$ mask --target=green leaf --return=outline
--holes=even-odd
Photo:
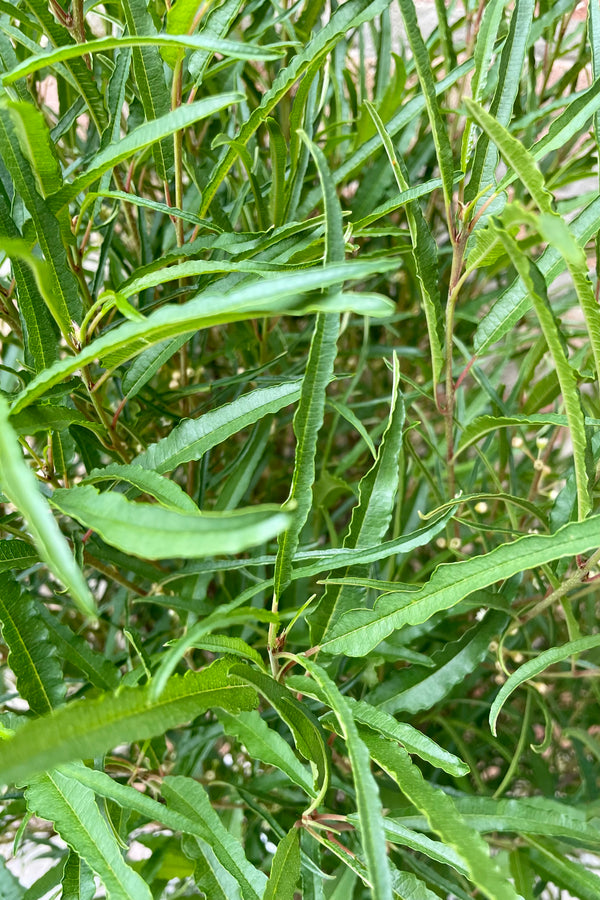
[[[22,886],[16,877],[15,877],[7,866],[3,857],[0,857],[0,894],[4,900],[23,900],[25,894],[26,888]]]
[[[201,39],[213,39],[217,41],[224,41],[242,5],[243,0],[225,0],[220,5],[211,7],[204,15],[201,24]],[[212,52],[199,50],[192,54],[188,62],[188,68],[196,86],[201,84],[207,68],[213,56]]]
[[[299,831],[293,827],[279,843],[271,864],[271,869],[264,895],[262,900],[294,900],[295,894],[295,888],[300,876],[300,858]]]
[[[379,737],[373,736],[361,728],[361,735],[374,761],[394,780],[410,802],[425,815],[430,827],[446,845],[452,848],[463,862],[474,885],[490,900],[518,900],[517,894],[509,881],[501,875],[498,865],[490,856],[488,847],[477,832],[470,828],[462,818],[450,796],[426,781],[417,766],[413,764],[406,750]]]
[[[242,889],[245,900],[258,900],[263,896],[266,880],[264,875],[248,862],[239,843],[225,827],[212,807],[207,794],[201,784],[190,778],[182,776],[168,776],[162,780],[161,792],[167,803],[168,808],[182,814],[191,821],[197,823],[205,833],[205,839],[214,852],[218,860],[236,880]]]
[[[136,153],[156,143],[160,146],[175,132],[186,128],[243,99],[241,94],[234,92],[215,95],[177,108],[139,126],[116,142],[101,150],[93,157],[93,161],[73,182],[66,184],[52,196],[52,209],[56,212],[70,203],[86,188],[98,179],[105,172],[131,157]]]
[[[567,356],[566,343],[559,324],[554,316],[548,297],[544,277],[533,261],[522,252],[514,239],[503,229],[499,226],[498,234],[512,262],[524,283],[531,297],[541,329],[551,354],[562,395],[573,447],[573,454],[576,477],[579,519],[584,519],[592,508],[590,492],[591,485],[587,467],[586,452],[588,443],[581,399],[578,389],[577,378]],[[598,360],[600,367],[600,344]],[[600,340],[600,325],[597,336]]]
[[[95,882],[92,871],[86,863],[74,852],[74,851],[70,851],[64,870],[62,881],[62,900],[93,900],[96,890]]]
[[[443,190],[446,208],[450,209],[454,176],[454,167],[453,156],[448,133],[448,127],[444,122],[439,108],[436,93],[436,85],[429,59],[429,54],[419,28],[414,0],[398,0],[402,17],[411,49],[416,70],[423,93],[433,137],[437,159],[443,184]]]
[[[455,458],[471,445],[490,433],[502,428],[515,427],[521,427],[527,430],[539,430],[542,426],[568,427],[568,418],[564,415],[549,412],[540,414],[526,415],[500,416],[484,415],[478,416],[463,430],[458,447],[455,453]],[[585,417],[586,426],[600,427],[600,419],[593,419]]]
[[[25,541],[14,538],[13,539],[0,540],[0,572],[4,572],[13,569],[25,569],[36,564],[39,560],[38,554],[33,546]]]
[[[95,605],[86,582],[72,555],[67,543],[51,513],[49,506],[38,490],[35,477],[23,458],[20,446],[9,421],[7,402],[0,397],[0,488],[23,516],[26,521],[40,556],[69,592],[75,602],[85,615],[95,616]]]
[[[145,559],[195,558],[239,552],[269,541],[285,528],[289,521],[289,516],[274,505],[256,506],[234,511],[182,513],[153,504],[129,501],[123,494],[111,491],[100,493],[92,485],[81,485],[74,488],[56,490],[52,496],[52,505],[61,512],[75,519],[86,528],[97,532],[105,542],[123,551]]]
[[[474,346],[476,354],[481,355],[493,344],[503,338],[527,312],[531,305],[531,299],[519,276],[483,318],[479,324],[474,336]],[[570,230],[580,247],[584,247],[600,228],[600,198],[596,198],[570,222]],[[549,287],[557,276],[565,269],[566,263],[560,252],[554,247],[548,247],[536,262]]]
[[[255,692],[242,684],[239,679],[228,675],[229,663],[218,661],[199,672],[189,672],[184,676],[173,676],[158,701],[151,703],[149,686],[124,687],[115,694],[107,693],[95,699],[74,701],[46,716],[27,721],[11,739],[0,743],[0,767],[2,783],[7,784],[26,780],[37,774],[72,760],[100,755],[121,743],[143,740],[158,735],[192,720],[211,707],[218,706],[234,711],[251,709],[255,704]]]
[[[293,422],[294,433],[296,440],[294,468],[288,500],[296,505],[291,525],[280,538],[274,576],[274,596],[276,604],[291,579],[292,561],[300,539],[301,532],[308,518],[312,505],[312,497],[315,478],[317,443],[319,432],[323,424],[327,389],[333,374],[340,324],[339,316],[319,314],[316,319],[298,405]],[[342,213],[334,182],[323,152],[301,131],[300,136],[315,160],[323,193],[326,225],[326,242],[325,265],[343,262],[345,254]],[[336,285],[331,285],[331,291],[335,293]]]
[[[385,848],[385,839],[383,825],[383,813],[377,784],[371,772],[369,751],[354,721],[352,708],[323,668],[310,659],[304,657],[302,664],[324,693],[339,723],[347,747],[356,795],[356,802],[363,849],[373,897],[382,900],[392,897],[391,875]]]
[[[508,697],[522,684],[538,675],[550,666],[569,658],[574,655],[596,647],[600,645],[600,635],[589,635],[543,652],[520,667],[505,681],[495,699],[490,710],[489,720],[492,733],[496,735],[496,725],[499,714]]]
[[[0,619],[3,641],[8,649],[8,663],[15,676],[18,692],[35,714],[42,715],[51,711],[53,707],[61,705],[65,698],[65,686],[62,671],[36,602],[23,592],[10,575],[0,575]]]
[[[29,435],[56,430],[61,431],[73,424],[97,432],[102,432],[101,424],[89,420],[83,413],[69,407],[40,404],[12,416],[10,420],[12,426],[18,435]]]
[[[164,474],[191,460],[199,460],[207,451],[263,418],[276,412],[297,400],[300,395],[300,383],[297,379],[276,385],[260,388],[243,395],[230,403],[208,412],[194,420],[185,420],[177,426],[164,438],[149,447],[135,458],[135,465]]]
[[[394,693],[386,699],[372,699],[378,708],[395,715],[400,712],[412,714],[424,709],[431,709],[446,696],[469,675],[475,671],[488,654],[491,641],[504,631],[509,619],[505,613],[489,610],[482,621],[470,629],[457,641],[449,641],[444,648],[431,657],[435,667],[424,672],[414,666],[403,681],[394,684]]]
[[[561,850],[549,841],[542,843],[529,838],[528,843],[535,851],[532,855],[533,862],[536,870],[541,872],[546,878],[570,893],[574,892],[578,900],[596,900],[600,887],[600,877],[588,869],[585,864],[570,860]]]
[[[119,51],[129,47],[140,48],[157,47],[166,49],[162,56],[178,57],[177,48],[182,50],[189,49],[213,53],[217,52],[230,58],[253,60],[274,60],[282,56],[284,51],[279,45],[267,46],[224,40],[219,40],[204,34],[189,35],[182,32],[169,32],[149,34],[136,33],[117,37],[106,37],[79,44],[66,45],[30,56],[12,69],[1,76],[2,85],[10,85],[22,78],[42,69],[53,67],[58,63],[88,54],[103,53],[114,49]],[[146,81],[149,73],[145,72],[140,82],[147,87]],[[169,110],[168,104],[161,114]],[[139,51],[141,55],[148,57],[143,51]]]
[[[479,105],[466,97],[464,103],[471,117],[494,143],[497,147],[508,165],[519,177],[531,195],[540,210],[551,212],[552,196],[546,187],[544,178],[534,159],[521,142],[511,135],[502,124]]]
[[[435,385],[443,368],[444,358],[442,347],[443,321],[444,317],[440,297],[437,245],[423,214],[418,202],[406,203],[406,212],[411,238],[411,251],[419,283],[422,303],[426,319]],[[401,157],[397,153],[391,138],[373,105],[366,101],[366,106],[374,122],[393,170],[396,182],[401,193],[409,191],[406,167]]]
[[[83,636],[76,634],[66,625],[59,622],[56,617],[40,604],[39,613],[44,623],[51,640],[52,645],[56,647],[61,659],[73,665],[88,678],[89,682],[102,690],[116,690],[120,681],[120,672],[118,667],[112,663],[99,652],[92,649]]]
[[[81,484],[95,484],[105,481],[123,482],[132,486],[140,491],[153,497],[165,508],[173,511],[196,515],[200,512],[190,496],[175,482],[164,477],[153,470],[136,464],[122,465],[113,463],[100,469],[93,470],[90,475],[83,479]]]
[[[220,710],[217,714],[226,734],[235,738],[245,746],[252,759],[259,760],[268,766],[275,766],[287,775],[291,782],[299,786],[311,797],[315,797],[316,793],[310,777],[306,769],[299,761],[289,745],[280,734],[271,728],[267,724],[256,711],[242,713],[232,716]]]
[[[392,397],[388,422],[382,438],[374,465],[359,482],[359,500],[352,512],[352,516],[343,543],[344,548],[362,548],[380,543],[388,530],[396,504],[396,499],[400,473],[400,459],[402,448],[402,434],[405,416],[404,403],[400,388],[400,368],[398,358],[394,355]],[[317,644],[328,631],[332,622],[336,621],[344,611],[363,605],[366,595],[364,588],[342,585],[336,588],[327,587],[316,609],[310,618],[312,643]],[[354,565],[346,569],[346,577],[368,575],[368,569]]]
[[[384,704],[376,707],[365,701],[358,701],[350,697],[345,697],[356,722],[366,725],[386,737],[402,744],[409,753],[416,755],[433,766],[459,778],[469,772],[469,767],[455,755],[444,749],[431,739],[406,722],[398,722],[385,708]],[[320,720],[325,726],[332,723],[333,714],[329,713]],[[302,690],[301,681],[289,679],[290,686]],[[321,694],[318,699],[325,699]]]
[[[570,523],[551,535],[527,535],[506,543],[485,554],[454,563],[439,565],[427,584],[415,592],[403,591],[386,594],[378,599],[373,610],[353,610],[344,614],[334,628],[328,641],[322,644],[322,649],[328,653],[343,653],[356,656],[366,655],[389,634],[405,626],[425,622],[434,614],[454,606],[474,592],[517,574],[558,559],[575,556],[596,548],[600,516],[593,516],[582,522]]]
[[[116,839],[98,808],[92,791],[57,771],[39,777],[30,784],[25,794],[29,810],[38,817],[52,822],[57,833],[99,876],[106,888],[109,896],[134,900],[151,900],[152,894],[142,878],[124,861]]]
[[[248,666],[234,665],[231,670],[232,674],[250,684],[267,699],[291,730],[297,748],[303,757],[309,761],[316,781],[315,786],[318,790],[310,809],[316,809],[323,799],[329,786],[330,772],[330,754],[324,739],[323,731],[317,719],[293,697],[292,693],[265,673],[256,671]]]
[[[526,52],[530,42],[530,32],[535,12],[535,0],[516,0],[511,16],[509,33],[503,46],[498,69],[498,77],[489,116],[500,128],[509,126],[523,71]],[[486,128],[484,134],[477,140],[470,179],[465,194],[467,200],[474,200],[480,192],[495,183],[495,174],[498,162],[498,154],[496,148],[490,145],[490,138],[496,143],[495,138]],[[471,101],[465,100],[470,115],[473,116]],[[479,101],[480,97],[474,96],[475,101]]]
[[[396,262],[385,260],[359,262],[347,261],[342,264],[290,273],[272,279],[234,289],[227,293],[204,293],[186,303],[167,305],[151,314],[142,322],[126,322],[97,339],[75,356],[61,360],[34,378],[14,403],[12,410],[14,415],[69,375],[96,360],[119,355],[119,362],[124,362],[151,346],[173,337],[227,322],[233,322],[264,315],[291,314],[302,315],[326,306],[326,301],[312,301],[305,297],[308,291],[325,288],[342,280],[360,279],[395,268]],[[367,315],[388,315],[392,307],[389,300],[378,298],[377,302],[363,310]],[[360,308],[360,294],[354,295],[339,295],[341,307],[347,309]]]

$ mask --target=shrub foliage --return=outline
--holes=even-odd
[[[391,900],[533,900],[565,889],[581,900],[598,900],[600,879],[592,870],[599,844],[598,626],[600,308],[595,274],[600,218],[597,165],[600,128],[600,6],[592,1],[585,21],[573,0],[465,0],[464,7],[436,0],[437,24],[427,34],[412,1],[134,0],[0,1],[0,304],[2,352],[0,371],[0,619],[4,646],[0,754],[2,833],[25,859],[41,844],[48,870],[28,891],[0,857],[0,896],[134,899],[203,895],[212,900]]]

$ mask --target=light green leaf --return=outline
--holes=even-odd
[[[30,56],[1,77],[2,84],[10,85],[19,79],[45,68],[50,68],[61,62],[77,58],[87,54],[104,53],[110,50],[121,50],[130,47],[156,47],[165,48],[164,58],[168,48],[169,55],[177,56],[177,49],[187,49],[216,52],[233,59],[262,60],[275,60],[284,54],[284,50],[280,45],[264,46],[227,40],[218,40],[210,36],[201,34],[189,35],[184,32],[168,32],[157,34],[132,34],[119,37],[106,37],[79,44],[66,45],[38,54]],[[197,0],[193,0],[194,6],[197,11]],[[173,9],[181,4],[177,3]]]
[[[75,199],[80,192],[99,179],[102,174],[147,147],[168,138],[176,131],[184,129],[228,106],[238,103],[242,98],[241,94],[234,92],[214,95],[179,107],[139,126],[116,142],[101,150],[95,155],[90,165],[72,182],[66,185],[52,196],[52,210],[58,211]],[[164,86],[161,94],[165,96]]]
[[[134,459],[135,465],[164,474],[191,460],[199,460],[209,450],[268,415],[274,414],[300,397],[300,381],[292,380],[252,391],[223,406],[205,413],[197,419],[183,421],[164,438],[149,447]]]
[[[531,297],[541,329],[551,354],[560,387],[571,436],[576,477],[579,519],[584,519],[592,508],[590,492],[590,479],[588,474],[586,457],[587,439],[583,410],[575,373],[568,359],[565,339],[551,308],[543,275],[533,262],[522,252],[514,239],[503,228],[497,227],[498,234],[512,262],[524,283]],[[598,362],[600,367],[600,344]],[[597,336],[600,340],[600,325]]]
[[[40,556],[65,587],[84,614],[93,617],[95,613],[95,604],[86,582],[72,555],[67,543],[51,513],[49,506],[39,491],[35,477],[23,458],[20,446],[9,421],[7,402],[0,397],[0,488],[23,516],[26,521]]]
[[[271,864],[271,869],[264,895],[263,900],[294,900],[295,894],[295,888],[300,876],[300,858],[299,831],[293,827],[279,843]]]
[[[596,647],[600,645],[600,634],[583,637],[565,644],[559,647],[555,647],[543,652],[520,667],[511,675],[502,686],[491,707],[489,717],[491,732],[496,735],[496,725],[499,714],[508,697],[522,684],[540,674],[550,666],[569,658],[574,655]]]
[[[92,485],[83,485],[73,488],[56,490],[51,498],[52,505],[61,512],[75,519],[86,528],[97,532],[105,542],[127,553],[146,559],[195,558],[239,552],[264,543],[275,537],[289,523],[289,516],[274,505],[256,506],[234,511],[200,512],[190,515],[148,503],[130,501],[122,494],[111,491],[100,493]]]
[[[451,797],[425,780],[417,766],[413,764],[406,750],[361,728],[360,733],[374,761],[394,780],[410,802],[425,815],[430,827],[446,845],[452,848],[465,865],[470,881],[490,900],[519,900],[510,880],[503,877],[496,862],[490,856],[489,849],[479,834],[468,826],[459,813]]]
[[[169,338],[227,322],[239,321],[264,315],[291,314],[302,315],[326,307],[326,302],[308,299],[306,295],[312,290],[323,289],[342,280],[363,279],[377,273],[389,271],[396,266],[396,261],[379,259],[375,261],[347,261],[342,264],[303,270],[233,289],[226,294],[206,292],[183,304],[167,305],[151,314],[142,322],[126,322],[98,338],[76,355],[61,360],[34,378],[19,396],[12,408],[13,415],[44,394],[46,390],[94,360],[118,357],[119,363],[134,357],[144,350]],[[377,305],[369,305],[368,315],[388,315],[392,306],[389,300],[380,297]],[[344,308],[360,307],[360,295],[347,295],[341,301]]]
[[[93,900],[96,890],[95,880],[92,872],[88,865],[81,859],[77,853],[71,850],[65,864],[62,881],[62,895],[61,900]]]
[[[142,879],[124,860],[116,839],[98,808],[92,791],[60,772],[56,771],[40,777],[30,784],[25,794],[29,810],[37,816],[52,822],[56,831],[69,846],[90,865],[100,878],[107,889],[108,895],[116,900],[151,900],[152,895],[149,888]]]
[[[404,403],[400,388],[400,368],[398,358],[394,355],[392,397],[388,422],[380,443],[375,463],[358,484],[359,500],[353,510],[348,529],[343,541],[344,548],[362,548],[380,543],[388,530],[396,504],[402,447],[402,433],[405,416]],[[349,585],[341,585],[337,587],[327,587],[316,609],[310,618],[312,643],[317,644],[327,634],[332,622],[336,621],[343,612],[363,605],[367,593],[363,588]],[[346,569],[346,577],[356,576],[360,577],[368,574],[366,567],[354,565]]]
[[[300,763],[290,746],[278,732],[271,728],[267,724],[256,711],[241,713],[234,716],[219,710],[217,715],[223,726],[226,734],[235,738],[245,746],[252,759],[256,759],[269,766],[274,766],[284,772],[293,783],[299,786],[311,797],[315,797],[316,793],[307,769]]]
[[[83,636],[76,634],[67,626],[58,621],[57,617],[40,604],[39,613],[44,623],[51,640],[52,645],[56,647],[61,659],[73,665],[88,678],[89,682],[102,690],[116,690],[120,681],[120,671],[117,665],[113,664],[101,653],[92,649]]]
[[[431,68],[428,51],[419,28],[414,0],[399,0],[399,5],[407,36],[410,45],[415,66],[424,97],[435,146],[437,159],[443,184],[443,190],[446,208],[450,208],[454,175],[453,155],[448,134],[448,127],[442,118],[436,94],[436,88],[435,79]]]
[[[596,900],[600,887],[600,877],[582,863],[569,859],[563,851],[547,840],[542,843],[529,837],[528,844],[536,851],[532,855],[535,868],[543,873],[546,879],[551,881],[570,893],[575,895],[579,900]]]
[[[353,610],[344,614],[334,628],[328,641],[321,648],[328,653],[344,653],[348,655],[364,656],[395,630],[426,621],[434,614],[454,606],[474,592],[517,574],[558,559],[583,554],[597,547],[600,516],[596,515],[582,522],[570,523],[551,535],[527,535],[506,543],[485,554],[454,563],[440,565],[434,572],[429,582],[416,592],[401,591],[388,594],[379,598],[373,610]]]
[[[310,659],[304,657],[302,664],[324,693],[339,723],[342,734],[346,742],[356,794],[356,802],[362,842],[369,879],[372,887],[372,896],[378,900],[391,900],[392,896],[391,874],[385,847],[385,839],[383,825],[383,815],[378,786],[371,772],[371,763],[368,747],[358,729],[354,719],[352,708],[323,668]]]
[[[221,863],[241,886],[245,900],[259,900],[263,895],[266,879],[264,875],[248,862],[240,844],[225,827],[212,807],[206,792],[200,783],[190,778],[182,776],[168,776],[163,779],[161,791],[167,803],[168,808],[182,814],[192,822],[197,822],[205,833],[205,839]]]
[[[122,743],[142,740],[158,735],[192,720],[211,707],[220,706],[232,711],[254,708],[256,695],[237,678],[228,674],[229,663],[220,660],[199,672],[189,672],[184,676],[173,676],[157,702],[151,702],[149,686],[126,687],[115,693],[106,693],[95,699],[75,700],[46,716],[27,721],[11,739],[0,743],[0,778],[4,785],[24,780],[63,763],[78,759],[97,756]]]
[[[200,512],[192,499],[177,483],[166,478],[151,469],[135,464],[122,465],[113,463],[100,469],[92,470],[89,476],[83,479],[81,484],[95,484],[105,481],[124,482],[153,497],[165,508],[173,511],[196,515]]]

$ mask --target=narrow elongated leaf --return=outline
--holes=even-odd
[[[41,69],[53,67],[57,63],[77,58],[86,54],[103,53],[110,50],[120,50],[131,47],[138,48],[152,47],[171,48],[177,53],[175,48],[190,49],[212,53],[217,52],[234,59],[269,60],[277,59],[285,52],[277,45],[270,47],[213,38],[209,35],[161,32],[160,34],[132,34],[119,37],[106,37],[86,42],[85,45],[79,44],[65,45],[27,58],[1,77],[2,84],[9,85],[20,79]],[[169,110],[167,106],[161,114]]]
[[[15,402],[12,409],[14,414],[41,396],[51,387],[82,367],[96,360],[118,355],[119,363],[132,358],[149,347],[170,338],[215,325],[270,314],[303,314],[327,307],[327,301],[310,301],[306,296],[309,291],[328,287],[342,280],[359,279],[394,268],[396,263],[389,260],[377,260],[372,262],[350,262],[291,273],[266,281],[234,289],[224,296],[222,293],[205,293],[183,304],[168,305],[154,312],[143,321],[127,322],[97,339],[75,356],[61,360],[33,379]],[[369,315],[388,315],[392,307],[390,301],[380,297],[376,304],[369,304],[363,311]],[[361,310],[360,295],[343,295],[341,302],[343,308]]]
[[[423,93],[431,128],[436,151],[437,159],[443,184],[443,189],[446,206],[448,210],[451,204],[454,173],[453,155],[448,134],[448,129],[442,118],[437,99],[435,81],[429,59],[429,54],[419,28],[414,0],[399,0],[400,10],[413,56],[416,70]]]
[[[0,893],[4,900],[22,900],[25,894],[26,888],[20,884],[19,880],[15,877],[7,866],[3,856],[0,860]]]
[[[344,614],[335,626],[328,641],[321,646],[325,652],[361,656],[366,655],[390,633],[405,626],[424,622],[437,612],[450,608],[477,590],[556,559],[583,554],[597,547],[600,516],[593,516],[582,522],[570,523],[551,535],[526,535],[496,548],[488,553],[455,563],[443,564],[437,568],[428,583],[417,591],[391,593],[379,598],[373,610],[353,610]]]
[[[53,823],[56,831],[90,866],[99,876],[106,887],[109,896],[120,898],[128,897],[132,900],[151,900],[152,894],[143,879],[125,863],[116,839],[98,808],[92,790],[56,771],[37,778],[27,789],[26,798],[29,810],[36,815]]]
[[[523,665],[510,676],[502,686],[491,707],[489,717],[491,732],[496,735],[496,725],[499,713],[509,696],[522,684],[538,675],[550,666],[569,658],[574,655],[596,647],[600,645],[600,635],[590,635],[567,643],[559,647],[554,647],[541,653],[533,659]]]
[[[406,827],[402,822],[386,817],[384,823],[386,839],[392,843],[407,846],[414,850],[423,853],[431,859],[453,867],[459,873],[468,877],[468,871],[463,861],[453,848],[442,842],[433,840],[422,834]],[[355,814],[350,819],[356,819]]]
[[[91,485],[82,485],[75,488],[55,490],[51,502],[54,507],[99,534],[105,542],[123,551],[146,559],[193,558],[239,552],[270,540],[286,527],[290,518],[276,506],[256,506],[241,510],[190,514],[179,512],[152,504],[130,502],[124,495],[112,491],[100,493]]]
[[[144,386],[150,381],[163,365],[169,359],[188,341],[191,335],[185,334],[172,340],[157,345],[141,353],[128,369],[122,379],[123,392],[128,399],[135,397]]]
[[[264,895],[263,900],[294,900],[295,894],[295,888],[300,876],[300,858],[299,831],[293,827],[279,843],[271,864],[271,869]]]
[[[31,435],[41,432],[46,432],[54,430],[62,431],[72,425],[77,425],[97,432],[102,430],[100,424],[89,420],[78,410],[63,406],[38,405],[11,417],[11,424],[18,435]]]
[[[377,457],[373,466],[359,482],[359,503],[354,507],[348,530],[343,542],[344,549],[352,547],[359,549],[382,541],[389,527],[396,502],[400,468],[400,456],[402,448],[402,431],[405,417],[404,404],[400,389],[400,371],[398,358],[394,357],[392,400],[387,426],[378,449]],[[363,605],[366,595],[365,589],[346,585],[327,588],[317,608],[310,618],[312,642],[318,644],[331,625],[344,611]],[[351,566],[346,571],[346,577],[368,575],[366,567]]]
[[[504,0],[492,0],[485,5],[480,25],[477,32],[474,54],[475,69],[471,82],[471,96],[474,101],[481,102],[484,96],[496,41],[505,6]],[[461,156],[461,170],[466,171],[468,159],[471,153],[473,137],[473,123],[468,119],[463,134]]]
[[[540,842],[529,837],[528,842],[535,851],[534,857],[536,869],[541,870],[547,879],[558,885],[576,896],[581,900],[595,900],[600,890],[600,877],[581,863],[569,859],[559,848],[554,846],[550,841]]]
[[[394,779],[403,793],[425,816],[431,829],[440,837],[442,841],[453,849],[463,862],[468,871],[470,879],[489,900],[518,900],[517,894],[509,880],[502,876],[497,864],[490,856],[488,847],[477,832],[465,823],[449,795],[429,784],[403,748],[361,729],[361,736],[376,763]]]
[[[293,697],[292,693],[265,673],[259,672],[248,666],[234,665],[231,670],[233,674],[250,684],[267,699],[291,730],[298,750],[304,758],[310,762],[315,778],[315,788],[319,789],[312,804],[311,809],[316,808],[321,803],[329,785],[330,773],[330,756],[322,728],[314,716]]]
[[[505,336],[531,307],[531,299],[520,278],[517,278],[510,287],[506,290],[479,324],[474,336],[474,347],[477,354],[481,355],[493,344]],[[581,248],[596,234],[600,225],[600,198],[596,198],[570,222],[570,231]],[[548,288],[557,276],[566,268],[566,263],[560,252],[554,247],[548,247],[535,263],[544,276]]]
[[[356,722],[366,725],[388,738],[399,742],[406,748],[409,753],[416,755],[433,766],[458,777],[468,774],[469,767],[455,755],[444,749],[431,739],[406,722],[399,722],[386,710],[383,704],[376,707],[365,701],[357,701],[350,697],[346,698]],[[332,720],[332,714],[327,714],[321,721],[325,724],[330,724]],[[297,681],[290,682],[290,686],[301,690],[301,684]]]
[[[458,448],[455,453],[455,457],[457,456],[474,443],[487,435],[501,428],[516,427],[521,427],[527,430],[538,430],[542,427],[548,425],[555,427],[568,427],[568,418],[564,415],[553,413],[542,413],[530,415],[500,416],[483,415],[476,418],[463,430]],[[593,419],[585,417],[586,426],[600,427],[600,419]]]
[[[548,297],[544,278],[533,262],[521,251],[516,242],[504,229],[500,228],[498,234],[512,262],[527,288],[533,302],[537,317],[554,363],[555,371],[559,382],[573,446],[573,454],[576,477],[579,519],[583,519],[591,510],[590,482],[586,461],[587,439],[583,410],[575,373],[569,362],[565,341],[558,323],[553,314]],[[600,326],[597,336],[600,340]],[[598,360],[600,365],[600,346]]]
[[[489,115],[500,127],[509,125],[518,91],[526,54],[530,39],[530,32],[535,11],[535,0],[516,0],[511,16],[509,33],[503,47],[498,70],[499,74]],[[495,173],[498,162],[498,154],[495,146],[490,144],[490,137],[495,140],[486,129],[477,141],[471,175],[465,194],[466,200],[473,200],[484,188],[495,184]],[[473,107],[466,101],[470,116]]]
[[[220,5],[211,7],[203,17],[200,31],[202,39],[220,41],[225,39],[244,0],[225,0]],[[191,55],[188,64],[190,74],[195,80],[195,85],[200,85],[203,79],[206,70],[213,56],[212,52],[199,50]]]
[[[234,711],[254,708],[256,693],[235,677],[228,675],[229,663],[218,661],[200,672],[189,672],[184,676],[173,676],[158,701],[150,702],[150,687],[126,687],[114,694],[105,694],[95,699],[74,701],[46,716],[26,722],[12,738],[0,744],[0,778],[3,784],[27,780],[39,773],[71,760],[100,755],[121,743],[141,740],[158,735],[193,719],[208,708],[219,706]]]
[[[168,776],[163,780],[161,790],[168,807],[184,815],[189,819],[201,825],[206,834],[206,839],[220,862],[236,880],[242,889],[245,900],[259,900],[263,895],[266,880],[264,874],[256,869],[248,862],[239,843],[225,827],[211,805],[205,790],[196,780],[182,776]]]
[[[327,388],[333,374],[340,324],[339,316],[332,314],[319,314],[316,319],[298,405],[293,422],[296,444],[294,468],[288,500],[296,505],[291,525],[280,538],[274,576],[274,594],[276,603],[291,580],[292,561],[298,545],[301,532],[307,520],[312,504],[312,496],[316,467],[315,461],[318,435],[323,423]],[[323,193],[326,227],[326,245],[325,264],[339,263],[343,261],[345,254],[342,213],[332,176],[323,153],[302,131],[301,137],[315,160]],[[336,285],[332,285],[331,290],[335,294]]]
[[[411,238],[411,250],[418,278],[424,312],[426,318],[435,385],[443,368],[442,333],[443,314],[440,297],[437,246],[418,202],[411,202],[406,204],[406,212]],[[367,108],[374,122],[393,170],[394,176],[400,192],[409,190],[406,166],[401,158],[397,153],[390,136],[373,105],[366,102]]]
[[[29,705],[30,709],[39,715],[47,713],[64,701],[66,692],[62,671],[36,603],[30,596],[23,594],[17,582],[10,575],[1,575],[0,580],[0,619],[3,641],[9,650],[8,663],[15,676],[19,694]]]
[[[372,895],[375,900],[391,900],[392,896],[391,876],[385,846],[382,808],[377,784],[371,772],[369,752],[359,732],[353,716],[351,707],[323,668],[306,657],[302,662],[311,676],[327,697],[328,702],[336,716],[346,742],[356,794],[356,802],[362,842],[369,879],[372,886]]]
[[[300,397],[300,380],[292,380],[281,384],[257,389],[242,396],[228,404],[206,413],[196,420],[185,420],[173,429],[168,436],[149,447],[135,458],[135,464],[146,469],[162,473],[171,471],[181,464],[194,460],[199,460],[208,450],[224,441],[268,415],[274,414],[289,404],[294,402]]]
[[[177,108],[139,126],[115,143],[110,144],[107,148],[98,152],[89,166],[72,182],[64,185],[62,189],[52,196],[52,209],[57,212],[76,198],[78,194],[95,181],[105,172],[149,146],[171,136],[174,132],[186,128],[226,107],[240,102],[242,95],[236,92],[219,94]]]
[[[74,560],[67,543],[51,513],[49,506],[38,490],[35,477],[23,458],[20,446],[10,423],[6,401],[0,397],[0,488],[25,518],[39,554],[51,570],[67,589],[75,602],[86,615],[95,616],[94,601],[81,571]]]
[[[257,712],[251,711],[233,716],[220,710],[217,714],[223,726],[226,734],[236,738],[244,745],[252,758],[259,760],[267,765],[276,767],[285,773],[293,783],[299,786],[312,797],[316,796],[312,781],[306,769],[299,761],[286,741],[274,729],[270,728]]]
[[[105,481],[118,481],[126,483],[153,497],[164,507],[173,511],[196,515],[200,511],[190,496],[184,492],[178,484],[158,474],[154,471],[135,464],[124,465],[116,464],[111,464],[100,469],[93,470],[81,483],[86,484],[95,484]]]

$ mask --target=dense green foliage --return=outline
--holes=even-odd
[[[556,897],[563,888],[581,900],[600,897],[594,853],[600,853],[599,603],[600,317],[595,257],[600,256],[600,5],[577,17],[575,0],[492,0],[436,1],[437,27],[424,38],[413,0],[175,0],[72,0],[0,1],[0,331],[0,618],[3,648],[0,768],[3,853],[27,859],[42,845],[48,870],[28,891],[0,856],[0,897],[134,900],[205,895],[209,900],[512,900]]]

